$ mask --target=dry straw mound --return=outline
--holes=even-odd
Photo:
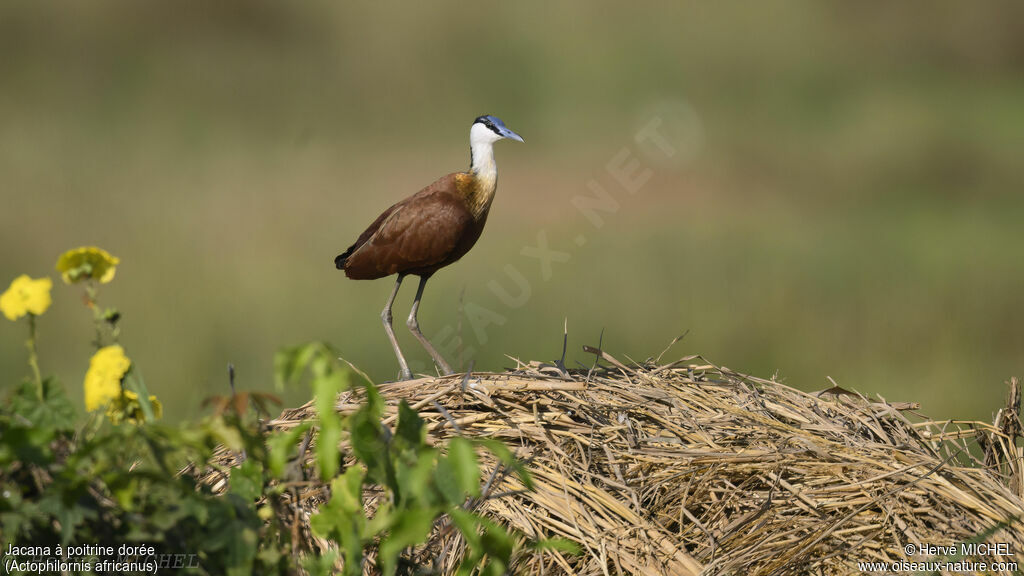
[[[627,366],[603,352],[590,349],[602,359],[592,370],[570,371],[533,362],[501,374],[482,373],[380,385],[392,423],[402,398],[419,410],[435,441],[458,434],[502,439],[530,464],[537,490],[524,493],[515,477],[498,474],[479,510],[530,537],[560,536],[578,542],[585,553],[575,557],[552,551],[519,557],[518,574],[857,574],[857,561],[923,561],[934,557],[905,554],[906,545],[954,545],[974,541],[1008,544],[1011,556],[976,555],[967,559],[1016,561],[1024,568],[1024,510],[1019,408],[1001,410],[996,423],[915,421],[914,405],[872,401],[838,388],[811,395],[772,381],[746,376],[692,357],[665,365],[653,361]],[[413,554],[448,575],[463,546],[446,531],[436,531],[433,542]],[[299,496],[297,532],[308,535],[308,515],[325,497],[323,487],[313,485]],[[271,426],[286,429],[313,417],[313,407],[286,411]],[[358,407],[358,392],[340,395],[337,408],[346,414]],[[496,462],[481,454],[489,471]],[[324,545],[309,535],[310,546]]]

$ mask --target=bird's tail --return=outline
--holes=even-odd
[[[353,253],[359,244],[357,243],[351,246],[343,253],[339,255],[335,258],[335,262],[336,268],[340,270],[344,270],[348,259]]]

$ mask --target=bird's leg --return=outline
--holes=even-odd
[[[401,380],[412,380],[412,374],[400,349],[392,327],[392,306],[398,292],[404,276],[399,274],[392,292],[381,315],[382,321],[389,340],[393,348],[401,369]]]
[[[417,315],[419,304],[428,277],[421,277],[411,311],[407,321],[407,325],[410,330],[432,357],[434,361],[445,375],[452,374],[453,370],[441,355],[421,332],[418,324]]]

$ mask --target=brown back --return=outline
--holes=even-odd
[[[347,277],[355,279],[374,279],[398,273],[428,276],[438,269],[455,261],[469,250],[481,233],[485,218],[474,221],[463,194],[458,189],[457,174],[452,173],[442,178],[410,197],[390,207],[371,224],[348,250],[336,259],[336,265],[345,271]]]

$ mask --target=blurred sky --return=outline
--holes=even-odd
[[[271,389],[273,351],[315,338],[328,341],[380,382],[398,373],[378,317],[392,283],[347,281],[331,262],[385,207],[447,173],[467,167],[469,123],[481,113],[497,114],[527,142],[497,144],[500,186],[484,235],[471,254],[430,281],[419,318],[425,331],[450,347],[452,359],[494,371],[514,364],[511,358],[550,360],[560,355],[562,320],[568,319],[571,361],[590,362],[579,346],[599,342],[620,359],[656,356],[675,335],[690,332],[666,357],[699,353],[718,363],[811,390],[840,385],[893,400],[917,400],[931,417],[987,418],[1002,404],[1004,379],[1024,373],[1024,266],[1021,259],[1024,128],[1024,6],[1018,3],[613,3],[288,3],[267,1],[58,3],[5,1],[0,15],[0,284],[20,274],[49,275],[60,252],[79,245],[99,244],[122,259],[116,280],[101,290],[101,303],[119,307],[124,315],[122,342],[173,419],[196,416],[200,398],[226,392],[225,365],[234,361],[243,388]],[[53,307],[39,322],[41,364],[79,395],[90,352],[91,323],[77,288],[56,284]],[[0,370],[9,386],[26,371],[23,325],[0,324]],[[409,281],[395,308],[396,330],[415,368],[430,367],[403,324],[415,289]],[[657,119],[677,155],[637,141],[638,131]],[[596,185],[607,193],[598,225],[577,207]],[[650,178],[631,195],[612,173],[622,165]],[[546,269],[532,255],[544,241],[558,256]],[[290,405],[308,397],[305,389],[288,392]]]

